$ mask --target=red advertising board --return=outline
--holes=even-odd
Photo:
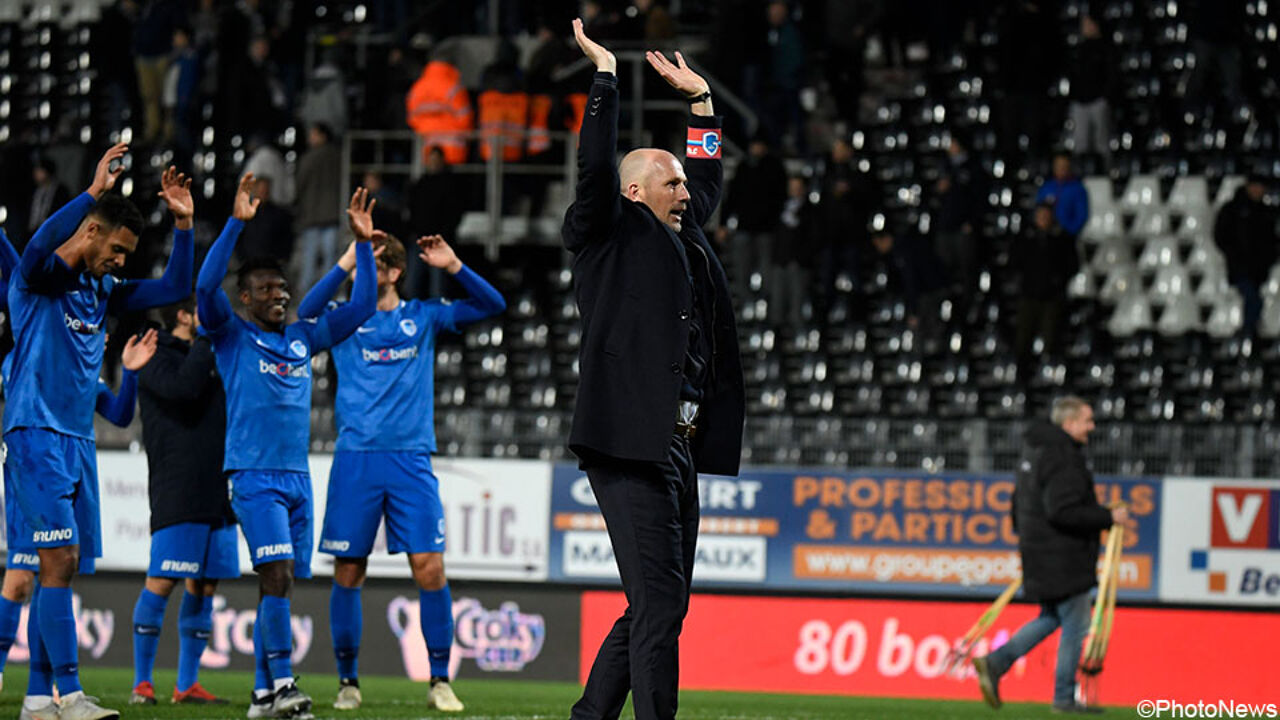
[[[983,603],[747,597],[694,595],[681,640],[681,687],[691,689],[808,693],[905,697],[978,699],[978,689],[969,667],[963,677],[940,672],[950,645],[967,631],[987,605]],[[1120,608],[1116,612],[1115,628],[1099,685],[1101,703],[1130,706],[1141,700],[1275,702],[1274,651],[1280,644],[1280,614],[1172,609]],[[1002,680],[1001,693],[1005,700],[1047,702],[1051,698],[1057,633],[1021,661]],[[586,592],[582,598],[581,679],[585,680],[598,645],[626,604],[623,595],[613,592]],[[1010,605],[987,636],[998,646],[1039,611],[1035,605]]]

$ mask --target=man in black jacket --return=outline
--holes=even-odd
[[[973,659],[984,700],[995,709],[1001,706],[998,690],[999,679],[1017,660],[1029,652],[1057,628],[1062,627],[1056,668],[1053,709],[1064,713],[1098,712],[1075,703],[1076,671],[1089,620],[1090,594],[1095,586],[1100,532],[1116,523],[1125,523],[1129,516],[1123,507],[1108,509],[1098,503],[1091,472],[1082,449],[1095,426],[1091,406],[1076,396],[1057,398],[1051,410],[1051,423],[1036,419],[1028,429],[1023,456],[1017,472],[1012,511],[1022,563],[1024,599],[1041,604],[1041,614],[1018,630],[1009,642],[988,655]]]
[[[179,580],[186,579],[178,624],[180,639],[178,678],[171,700],[176,703],[222,703],[198,683],[199,662],[212,628],[212,603],[218,580],[240,576],[235,518],[230,507],[227,483],[222,473],[225,426],[225,397],[210,342],[198,333],[194,297],[161,311],[169,331],[161,333],[155,358],[139,373],[140,404],[144,444],[148,458],[152,542],[150,566],[133,615],[135,678],[130,704],[155,704],[152,671],[168,598]]]
[[[700,226],[711,216],[718,202],[722,180],[719,118],[713,116],[708,84],[676,54],[677,65],[650,51],[647,61],[692,104],[685,167],[670,153],[654,149],[634,150],[615,167],[619,99],[614,55],[585,36],[580,19],[574,21],[576,41],[596,67],[580,137],[577,197],[566,213],[562,236],[573,260],[575,292],[582,321],[579,388],[569,447],[580,459],[607,525],[629,606],[604,640],[572,717],[579,720],[617,718],[630,690],[637,720],[675,718],[677,708],[678,638],[687,609],[699,518],[697,472],[737,475],[744,415],[743,381],[727,279]]]
[[[1263,202],[1266,190],[1261,177],[1251,177],[1218,212],[1214,227],[1214,240],[1223,253],[1227,267],[1228,280],[1240,293],[1244,301],[1244,314],[1241,332],[1248,337],[1254,334],[1262,308],[1261,287],[1265,284],[1271,269],[1280,255],[1280,236],[1277,229],[1277,213]]]

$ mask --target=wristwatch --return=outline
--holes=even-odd
[[[702,102],[707,100],[711,98],[711,94],[710,90],[709,90],[699,95],[687,98],[687,102],[690,104],[694,104]]]

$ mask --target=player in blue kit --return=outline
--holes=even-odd
[[[331,591],[330,622],[341,685],[334,708],[353,709],[360,707],[357,664],[361,632],[361,589],[378,525],[385,516],[389,552],[405,552],[419,590],[421,627],[430,653],[431,683],[428,705],[447,712],[464,710],[447,681],[453,633],[452,601],[443,566],[445,528],[437,478],[433,475],[430,457],[436,448],[433,420],[433,364],[436,335],[502,312],[507,305],[498,291],[462,263],[443,238],[437,235],[419,239],[420,258],[430,266],[446,270],[459,280],[470,296],[458,302],[402,300],[397,289],[407,266],[405,247],[393,236],[381,241],[377,261],[378,312],[351,337],[331,350],[339,380],[335,405],[338,428],[337,451],[332,465],[320,550],[335,556],[334,584]],[[355,265],[354,253],[350,250],[299,304],[299,317],[317,317]]]
[[[189,292],[194,252],[191,230],[194,208],[188,180],[171,167],[163,173],[160,194],[175,219],[174,244],[163,278],[123,282],[112,276],[136,247],[143,223],[141,213],[126,199],[109,193],[124,168],[119,164],[129,148],[119,143],[102,155],[89,188],[45,221],[30,240],[10,281],[9,301],[15,345],[8,362],[8,401],[4,409],[4,428],[13,495],[31,532],[27,534],[39,557],[39,583],[32,601],[39,632],[62,702],[54,704],[49,674],[31,673],[21,717],[96,720],[119,717],[117,712],[100,707],[80,689],[71,584],[82,554],[101,557],[100,513],[97,504],[96,458],[92,422],[105,339],[103,330],[107,314],[175,303]]]
[[[20,623],[22,605],[32,597],[39,560],[36,550],[26,542],[25,523],[11,487],[11,475],[6,466],[4,492],[7,547],[7,560],[0,597],[0,688],[3,688],[3,671]],[[153,356],[157,346],[157,337],[154,333],[128,338],[122,357],[123,371],[119,393],[112,393],[106,383],[100,380],[95,405],[98,414],[119,427],[126,427],[132,422],[137,392],[137,373]],[[0,310],[8,311],[8,282],[20,258],[1,229],[0,231]],[[39,641],[28,645],[36,649],[40,657],[32,656],[32,667],[44,667],[47,675],[48,662]],[[86,554],[80,558],[81,572],[91,572],[94,558]],[[30,622],[28,630],[38,632],[39,622]],[[8,380],[8,366],[7,361],[0,373]]]
[[[197,279],[198,316],[204,332],[211,337],[226,395],[227,425],[223,466],[231,486],[233,510],[240,521],[260,587],[261,601],[255,626],[255,652],[258,662],[254,693],[247,717],[283,717],[307,712],[312,702],[295,684],[291,662],[292,636],[289,599],[294,577],[310,578],[310,557],[314,540],[308,459],[312,383],[311,358],[316,353],[343,341],[375,312],[376,280],[370,241],[375,234],[367,190],[357,189],[347,211],[357,247],[355,254],[359,272],[351,303],[320,316],[286,324],[289,290],[282,269],[273,261],[246,261],[237,272],[239,299],[245,308],[244,318],[235,314],[221,286],[239,234],[257,210],[260,200],[252,198],[253,176],[246,173],[235,197],[233,215],[208,253]]]

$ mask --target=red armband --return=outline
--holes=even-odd
[[[688,132],[686,150],[686,157],[704,159],[719,159],[721,155],[721,130],[714,128],[697,128],[689,127]]]

